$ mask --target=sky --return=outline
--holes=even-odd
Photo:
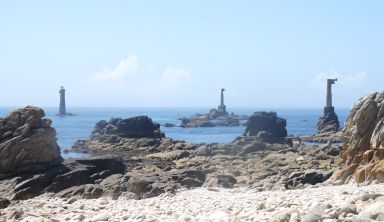
[[[0,106],[24,106],[28,104],[39,106],[59,106],[59,86],[66,87],[67,106],[71,107],[216,107],[220,100],[220,89],[225,88],[225,102],[227,107],[306,108],[319,108],[325,105],[326,78],[337,77],[338,81],[333,85],[334,107],[350,108],[359,97],[374,91],[382,91],[384,79],[384,1],[325,0],[303,1],[211,0],[151,0],[131,1],[127,0],[89,1],[64,0],[52,1],[0,1]]]

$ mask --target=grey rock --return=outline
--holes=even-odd
[[[198,147],[194,153],[193,152],[193,156],[208,156],[212,154],[213,150],[211,146],[207,145],[203,145],[199,147]]]
[[[284,138],[287,137],[286,120],[282,118],[279,118],[275,112],[255,112],[249,119],[245,124],[247,127],[244,133],[244,136],[258,136],[260,140],[265,142],[272,143],[284,143]]]
[[[302,222],[316,222],[321,221],[322,216],[325,214],[325,210],[331,208],[331,206],[327,204],[313,204],[311,208],[310,208],[308,212],[303,218]]]
[[[3,209],[8,207],[11,203],[8,199],[4,198],[1,198],[0,196],[0,209]]]
[[[117,135],[121,137],[130,138],[161,138],[165,136],[160,131],[160,125],[151,121],[153,120],[146,116],[135,116],[137,117],[126,118],[128,119],[117,118],[113,118],[108,122],[102,120],[97,123],[96,124],[91,136],[92,137],[103,135]]]
[[[50,127],[51,121],[47,119],[42,119],[45,115],[44,111],[40,108],[29,106],[13,111],[0,120],[1,124],[0,129],[0,178],[5,177],[10,174],[20,171],[34,170],[49,167],[49,165],[59,164],[62,160],[59,147],[56,142],[56,132],[54,128]]]

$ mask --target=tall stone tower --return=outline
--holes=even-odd
[[[66,112],[65,95],[65,90],[63,86],[61,86],[61,88],[59,92],[60,96],[60,104],[59,111],[58,115],[64,115],[68,114]]]
[[[334,108],[332,102],[332,85],[338,80],[336,79],[327,79],[327,84],[326,101],[326,105],[324,108],[324,115],[320,117],[320,118],[317,125],[318,127],[318,131],[319,133],[330,132],[336,132],[339,130],[340,126],[338,118],[334,110]]]
[[[218,110],[219,112],[224,114],[225,113],[226,115],[227,111],[226,113],[226,107],[224,103],[224,93],[225,89],[223,87],[221,90],[221,101],[219,107],[218,105]]]
[[[332,105],[332,85],[338,80],[336,79],[327,79],[327,88],[326,101],[326,105],[324,109],[324,114],[329,113],[327,112],[332,112],[334,111],[334,107]]]

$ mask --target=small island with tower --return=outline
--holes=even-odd
[[[223,87],[221,90],[220,104],[217,109],[213,108],[206,114],[196,114],[188,118],[181,118],[180,120],[182,121],[180,126],[185,128],[192,127],[205,127],[226,126],[239,126],[241,125],[240,121],[244,121],[248,119],[248,116],[244,115],[236,115],[233,113],[229,114],[226,109],[226,106],[224,102],[224,93],[225,89]]]

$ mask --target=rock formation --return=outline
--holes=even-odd
[[[340,126],[338,118],[336,114],[332,105],[332,84],[334,84],[337,79],[328,79],[327,82],[327,94],[326,105],[324,108],[324,114],[319,120],[317,125],[318,129],[318,133],[321,133],[336,132],[339,130]]]
[[[286,120],[282,118],[279,118],[275,112],[255,112],[249,119],[245,124],[247,127],[245,131],[244,136],[254,136],[261,141],[269,143],[283,143],[285,138],[287,135],[286,124]]]
[[[160,138],[164,137],[160,130],[160,126],[158,123],[154,123],[149,117],[145,116],[137,116],[133,117],[124,119],[120,118],[113,118],[109,121],[102,120],[97,123],[96,124],[95,128],[92,133],[91,137],[106,135],[116,135],[121,137],[130,138]]]
[[[0,176],[18,171],[49,164],[55,164],[61,162],[62,160],[59,147],[56,142],[56,133],[55,129],[51,127],[51,120],[42,118],[46,115],[43,110],[37,107],[27,106],[27,107],[16,110],[8,114],[4,117],[0,119]]]
[[[61,197],[79,196],[88,199],[97,198],[111,190],[108,187],[102,186],[101,182],[106,178],[115,174],[123,174],[125,169],[124,165],[121,158],[113,156],[104,156],[100,157],[95,157],[79,159],[67,159],[62,163],[42,170],[31,172],[21,172],[17,174],[13,178],[11,177],[0,180],[0,196],[13,200],[22,200],[32,198],[47,193]]]
[[[217,109],[214,108],[209,111],[209,113],[205,114],[196,114],[192,116],[189,118],[181,118],[181,127],[205,127],[226,126],[240,126],[240,120],[245,120],[248,118],[245,116],[241,116],[227,113],[226,106],[224,103],[224,93],[225,89],[221,89],[221,97],[220,104]]]
[[[375,180],[382,182],[384,182],[384,120],[384,92],[380,93],[376,92],[360,98],[354,105],[347,118],[344,129],[342,131],[342,138],[345,143],[340,155],[345,161],[345,166],[335,174],[333,178],[336,183],[341,183],[347,181],[353,175],[356,182],[361,182]]]
[[[96,123],[95,127],[90,136],[90,139],[86,140],[80,140],[75,143],[70,151],[79,152],[106,153],[113,153],[117,152],[130,153],[130,155],[148,154],[155,151],[160,152],[167,148],[168,146],[171,147],[179,142],[171,139],[165,138],[165,134],[161,132],[159,124],[152,121],[152,119],[146,116],[138,116],[125,119],[119,118],[113,118],[108,121],[102,120]],[[149,149],[142,149],[145,147]]]

